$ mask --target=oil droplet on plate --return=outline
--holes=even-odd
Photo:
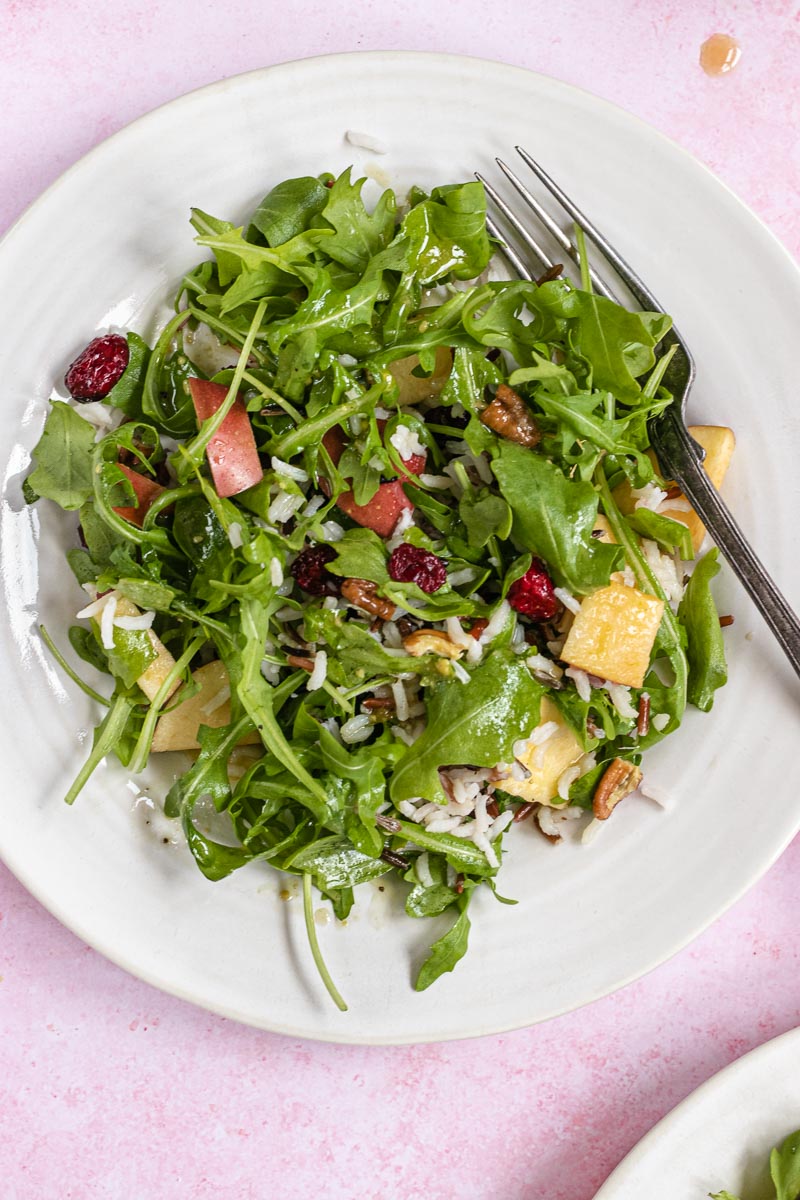
[[[710,76],[715,77],[727,74],[735,68],[741,56],[741,49],[737,40],[728,34],[714,33],[702,45],[700,51],[700,64],[705,72]]]
[[[279,892],[279,898],[283,901],[290,901],[292,898],[292,894],[289,890],[284,888]]]
[[[330,912],[324,908],[318,908],[314,914],[315,923],[319,926],[326,926],[330,920]]]

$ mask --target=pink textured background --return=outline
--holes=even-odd
[[[476,1042],[402,1049],[345,1048],[299,1043],[239,1027],[158,993],[103,960],[60,926],[0,866],[0,1195],[18,1200],[236,1197],[241,1200],[319,1193],[329,1199],[588,1200],[611,1169],[650,1126],[704,1079],[748,1049],[796,1025],[800,1017],[800,970],[795,917],[800,841],[796,841],[758,887],[689,949],[641,982],[578,1013],[531,1030]],[[617,102],[672,136],[710,166],[750,204],[796,254],[800,249],[798,122],[800,115],[800,16],[789,0],[657,2],[653,0],[501,0],[447,4],[300,0],[279,8],[261,0],[129,2],[119,6],[82,0],[0,2],[0,232],[48,184],[100,140],[159,103],[220,77],[296,57],[353,49],[419,49],[481,54],[558,76]],[[708,80],[697,65],[700,43],[715,30],[733,33],[742,44],[741,65],[727,78]]]

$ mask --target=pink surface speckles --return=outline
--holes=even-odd
[[[758,887],[691,947],[647,978],[581,1012],[517,1034],[441,1046],[369,1049],[303,1044],[242,1028],[156,992],[107,963],[52,920],[0,867],[0,1194],[22,1200],[235,1197],[239,1200],[320,1193],[328,1200],[452,1200],[589,1200],[609,1171],[651,1125],[704,1079],[748,1049],[799,1023],[800,965],[793,912],[800,844],[796,841]],[[0,161],[4,166],[0,229],[91,146],[141,113],[193,87],[270,62],[353,48],[439,49],[503,59],[577,83],[636,112],[699,156],[748,201],[796,254],[800,248],[798,119],[800,27],[796,5],[774,0],[750,3],[678,2],[665,9],[646,0],[519,5],[503,0],[490,7],[464,0],[457,14],[414,0],[403,7],[298,1],[287,18],[252,0],[233,0],[224,12],[209,3],[130,3],[116,11],[86,0],[4,4],[4,35],[0,44]],[[742,43],[742,61],[729,77],[709,80],[697,64],[701,42],[716,30],[731,32]]]

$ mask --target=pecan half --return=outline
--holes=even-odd
[[[384,620],[390,620],[395,613],[395,606],[392,602],[377,595],[377,586],[374,582],[362,579],[351,578],[345,580],[341,586],[341,595],[352,605],[371,615],[378,617]]]
[[[464,652],[464,647],[456,644],[444,632],[424,628],[414,632],[403,639],[403,646],[407,653],[416,657],[431,653],[449,659],[459,659]]]
[[[612,762],[603,775],[593,795],[593,815],[600,820],[608,819],[616,805],[626,796],[637,789],[642,778],[642,772],[636,765],[616,757]]]
[[[493,400],[480,415],[480,421],[506,439],[528,447],[536,446],[541,439],[542,433],[522,397],[505,384],[499,384]]]

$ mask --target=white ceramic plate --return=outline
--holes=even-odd
[[[642,1139],[600,1189],[594,1200],[703,1200],[710,1194],[726,1189],[742,1200],[774,1200],[775,1190],[770,1182],[768,1162],[771,1149],[800,1127],[800,1030],[794,1030],[763,1045],[734,1062],[692,1093]]]
[[[800,564],[793,550],[800,491],[794,420],[800,275],[780,245],[726,189],[685,153],[630,116],[572,88],[514,68],[456,57],[377,53],[303,61],[230,79],[189,95],[139,120],[88,155],[36,203],[0,245],[0,372],[5,396],[0,455],[5,479],[2,515],[4,699],[1,730],[4,770],[0,854],[22,881],[58,918],[111,959],[162,988],[237,1019],[291,1034],[343,1041],[398,1042],[468,1037],[533,1023],[592,1001],[656,966],[701,931],[765,871],[800,825],[792,778],[798,709],[796,682],[738,587],[721,577],[721,608],[737,616],[729,636],[731,681],[709,718],[692,712],[680,734],[648,757],[648,778],[673,797],[668,813],[645,801],[626,802],[591,847],[552,847],[528,829],[511,839],[501,889],[521,902],[504,908],[487,895],[474,904],[471,950],[456,971],[419,996],[410,981],[437,924],[408,920],[385,892],[371,888],[347,926],[320,930],[328,966],[351,1006],[347,1016],[334,1011],[315,976],[304,943],[299,899],[279,900],[283,880],[259,866],[212,885],[133,800],[125,773],[112,765],[100,769],[72,811],[60,799],[83,754],[95,716],[88,702],[52,668],[35,634],[41,619],[59,640],[81,601],[62,554],[75,540],[74,523],[43,504],[31,511],[21,504],[20,483],[42,424],[48,395],[73,355],[99,330],[128,325],[150,336],[178,279],[198,258],[187,219],[190,205],[241,221],[270,186],[284,177],[345,167],[384,172],[399,189],[469,178],[474,169],[492,172],[492,155],[521,143],[534,150],[650,282],[690,341],[700,368],[691,416],[735,427],[740,445],[725,489],[738,517],[793,600],[800,600]],[[344,142],[347,129],[365,130],[389,147],[380,160]],[[147,781],[156,797],[165,787],[163,774]]]

